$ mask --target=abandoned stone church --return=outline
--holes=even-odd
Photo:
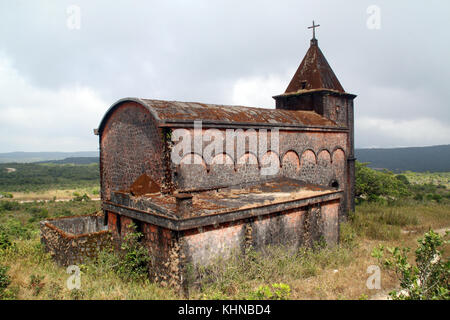
[[[130,230],[129,226],[132,222],[143,235],[142,241],[151,256],[151,278],[164,284],[179,286],[185,281],[187,266],[206,265],[218,257],[225,258],[236,252],[243,252],[250,247],[260,251],[270,245],[285,245],[295,249],[321,239],[332,245],[339,241],[339,223],[354,206],[354,181],[355,175],[353,101],[356,96],[345,91],[319,48],[317,39],[313,37],[310,47],[284,93],[275,96],[275,109],[128,98],[119,100],[109,108],[95,132],[99,137],[102,216],[72,217],[41,221],[42,241],[62,265],[77,263],[111,239],[119,243]],[[173,152],[181,140],[188,143],[189,153]],[[215,134],[214,145],[224,148],[209,148],[211,128]],[[228,132],[242,133],[241,148],[236,134],[229,139]],[[277,170],[263,171],[269,165]],[[257,149],[263,143],[267,144],[265,149]]]

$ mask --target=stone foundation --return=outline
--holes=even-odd
[[[40,222],[41,236],[41,242],[45,247],[46,251],[50,252],[54,260],[61,266],[66,266],[86,262],[88,259],[93,258],[97,255],[98,251],[111,245],[111,233],[104,224],[104,217],[95,215],[86,215],[84,216],[79,216],[65,217],[45,220]]]
[[[316,241],[324,240],[328,245],[335,245],[338,241],[339,222],[338,217],[340,202],[339,198],[326,201],[309,204],[298,208],[221,223],[216,223],[183,230],[176,230],[147,222],[124,215],[125,210],[120,213],[107,211],[109,229],[112,231],[112,237],[119,241],[126,235],[128,225],[132,222],[139,226],[139,231],[144,234],[142,242],[147,249],[151,258],[150,277],[153,281],[179,289],[187,287],[196,281],[198,268],[215,262],[219,258],[227,259],[233,254],[244,254],[249,247],[262,252],[269,246],[284,246],[290,250],[296,250],[302,246],[310,246]]]

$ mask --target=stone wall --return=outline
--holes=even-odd
[[[267,152],[261,152],[255,147],[261,143],[256,129],[240,130],[247,137],[244,141],[243,152],[239,151],[237,139],[234,140],[234,152],[230,154],[225,138],[227,129],[216,130],[223,135],[222,152],[205,152],[210,143],[207,139],[196,149],[193,128],[179,128],[191,134],[192,152],[184,157],[179,164],[171,160],[171,151],[175,144],[170,142],[174,128],[158,128],[152,114],[143,106],[135,102],[125,102],[117,107],[109,114],[100,138],[101,191],[103,200],[110,200],[112,191],[128,191],[133,183],[143,174],[147,174],[160,188],[162,192],[202,190],[259,181],[284,176],[326,186],[336,185],[346,193],[342,203],[342,212],[351,208],[353,175],[347,162],[353,155],[353,123],[346,123],[352,112],[352,102],[343,97],[330,95],[322,98],[323,113],[338,122],[341,126],[339,130],[324,129],[286,130],[279,130],[279,149],[272,148],[269,129],[267,140]],[[265,174],[264,170],[271,161],[280,170],[275,174]],[[201,134],[206,135],[207,130],[203,129]],[[236,128],[235,135],[239,132]]]
[[[250,246],[256,250],[263,251],[269,246],[277,245],[289,247],[295,250],[302,246],[311,246],[315,241],[324,240],[330,245],[335,245],[338,240],[338,221],[339,201],[337,200],[300,208],[233,222],[184,231],[179,234],[183,242],[182,246],[186,253],[187,260],[194,265],[204,265],[210,263],[219,257],[226,258],[233,252],[243,252]]]
[[[338,219],[339,199],[315,204],[292,210],[287,210],[253,218],[206,226],[187,230],[176,231],[148,223],[136,221],[132,219],[112,212],[108,212],[108,224],[114,238],[121,239],[127,234],[124,225],[128,225],[132,222],[139,224],[140,231],[144,234],[142,242],[147,249],[151,258],[150,269],[150,278],[160,283],[180,289],[195,280],[197,276],[196,271],[200,266],[205,266],[216,261],[220,258],[227,259],[233,254],[244,254],[249,247],[263,252],[267,247],[273,245],[281,245],[296,251],[301,246],[310,246],[316,241],[324,240],[330,245],[336,244],[338,240]],[[120,221],[121,227],[117,229],[118,221]]]
[[[88,259],[93,258],[97,255],[98,251],[111,245],[111,236],[110,232],[103,224],[103,218],[95,215],[85,215],[87,216],[66,217],[46,220],[40,222],[41,238],[41,242],[44,246],[47,252],[51,254],[53,258],[59,265],[66,266],[85,262]]]
[[[337,181],[342,189],[346,186],[345,174],[346,170],[347,132],[313,132],[291,131],[279,131],[279,150],[271,150],[270,135],[268,139],[268,151],[258,154],[258,150],[254,150],[254,146],[260,143],[256,133],[252,139],[247,138],[244,152],[240,154],[235,150],[234,154],[225,153],[227,149],[224,140],[222,149],[224,153],[216,154],[212,152],[212,157],[194,153],[194,147],[191,148],[192,152],[184,157],[179,165],[172,163],[173,180],[178,189],[182,191],[191,191],[221,187],[259,181],[282,176],[322,185],[330,186],[333,181]],[[261,169],[268,165],[271,160],[278,168],[277,173],[273,175],[266,175]],[[187,130],[193,138],[193,130]],[[205,142],[201,150],[205,149],[207,143]],[[225,138],[225,131],[220,130]]]
[[[152,115],[142,105],[132,102],[127,102],[115,109],[109,117],[104,128],[100,138],[101,195],[103,200],[110,199],[110,191],[124,190],[128,190],[135,180],[144,173],[150,177],[160,186],[163,182],[164,171],[163,160],[163,131],[157,128]]]

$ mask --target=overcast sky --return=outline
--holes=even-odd
[[[311,31],[307,29],[313,19],[321,25],[317,30],[319,45],[345,90],[358,95],[355,101],[356,147],[388,147],[450,144],[450,1],[298,1],[201,0],[185,1],[88,1],[74,0],[34,1],[0,0],[0,152],[25,151],[85,151],[98,149],[98,137],[93,134],[106,110],[117,100],[124,97],[135,97],[223,104],[233,104],[273,108],[274,102],[271,96],[283,93],[310,45]]]

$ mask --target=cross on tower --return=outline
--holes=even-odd
[[[317,39],[315,37],[315,28],[319,27],[321,25],[315,25],[314,19],[313,21],[313,25],[307,28],[309,29],[313,29],[313,39]]]

